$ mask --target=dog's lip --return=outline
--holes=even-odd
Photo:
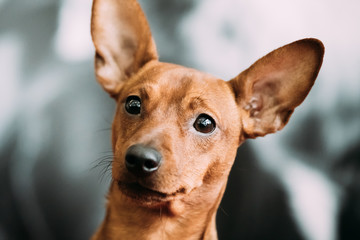
[[[164,202],[168,202],[175,199],[176,198],[180,195],[182,195],[186,192],[185,188],[180,188],[176,191],[171,193],[165,193],[151,189],[147,187],[145,187],[139,183],[138,182],[126,183],[118,181],[118,186],[122,193],[131,198],[139,201],[146,202],[159,202],[157,203]]]

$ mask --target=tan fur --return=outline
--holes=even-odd
[[[98,81],[103,87],[117,102],[117,108],[112,127],[112,142],[114,157],[112,168],[112,181],[107,200],[106,218],[92,239],[217,239],[215,221],[216,213],[225,189],[229,172],[235,158],[237,148],[247,138],[253,138],[275,132],[284,127],[293,111],[304,99],[313,85],[320,68],[324,51],[322,43],[315,39],[304,39],[285,46],[272,52],[259,60],[232,80],[227,82],[196,70],[172,64],[159,62],[148,24],[136,0],[94,0],[93,6],[91,31],[96,51],[95,69]],[[139,143],[153,148],[161,153],[163,161],[159,169],[149,177],[139,179],[127,170],[124,163],[126,150],[131,146]],[[196,118],[201,112],[209,115],[216,121],[216,130],[210,134],[199,133],[192,127]],[[124,107],[126,97],[133,95],[141,97],[141,114],[134,116],[127,114]],[[129,187],[131,183],[136,183],[146,190],[137,192]]]

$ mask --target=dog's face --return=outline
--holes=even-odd
[[[305,98],[313,85],[321,66],[324,50],[322,43],[315,39],[305,39],[284,46],[270,53],[257,61],[253,65],[233,79],[227,82],[195,70],[175,65],[159,62],[155,46],[148,24],[140,7],[135,0],[118,1],[106,0],[94,0],[92,18],[92,36],[96,51],[95,66],[97,78],[103,87],[117,102],[117,109],[113,124],[113,145],[114,157],[112,174],[119,191],[137,203],[150,206],[180,198],[184,199],[199,198],[213,202],[221,197],[238,145],[247,138],[253,138],[276,132],[285,126],[294,110]]]
[[[182,197],[205,184],[216,184],[226,178],[230,170],[240,139],[240,126],[239,115],[234,95],[229,85],[224,81],[198,71],[180,66],[165,63],[153,62],[145,66],[142,70],[123,85],[117,99],[117,109],[113,125],[113,147],[115,156],[113,166],[113,179],[118,182],[126,192],[137,199],[143,197],[143,201],[155,201],[167,200]],[[161,163],[159,168],[151,174],[144,176],[135,174],[128,170],[125,159],[129,148],[138,144],[154,149],[161,155]],[[140,191],[141,187],[162,194],[146,194]],[[129,101],[137,103],[135,107],[129,108]],[[133,192],[130,187],[138,184]]]

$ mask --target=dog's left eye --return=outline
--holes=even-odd
[[[216,127],[216,126],[215,122],[213,118],[206,114],[200,114],[195,121],[193,126],[198,132],[205,133],[210,133],[214,131]]]
[[[140,114],[141,106],[141,99],[137,96],[130,96],[126,98],[125,108],[128,113],[134,115]]]

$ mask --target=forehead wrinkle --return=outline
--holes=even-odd
[[[182,110],[189,110],[195,113],[205,113],[210,115],[218,119],[218,113],[209,99],[205,97],[206,98],[202,97],[207,95],[203,95],[199,94],[196,96],[189,97],[185,104],[186,104],[184,109]]]
[[[143,98],[148,99],[157,98],[157,97],[162,95],[163,94],[161,88],[161,86],[156,82],[147,82],[143,83],[137,84],[136,88],[135,88]]]
[[[206,102],[209,102],[207,95],[208,97],[208,95],[205,88],[199,88],[197,87],[193,89],[189,88],[190,90],[187,92],[182,100],[186,102],[184,103],[187,104],[185,108],[188,109],[192,110],[196,110],[196,108],[201,107],[208,109],[209,109],[208,103]]]
[[[201,106],[203,109],[203,107],[208,108],[207,104],[206,104],[204,99],[199,96],[194,96],[196,97],[191,97],[186,107],[186,109],[190,109],[190,110],[194,111]]]
[[[151,91],[153,90],[151,85],[147,85],[149,86],[144,86],[139,89],[140,95],[143,99],[149,99],[150,97],[150,96],[149,92],[153,92]]]

